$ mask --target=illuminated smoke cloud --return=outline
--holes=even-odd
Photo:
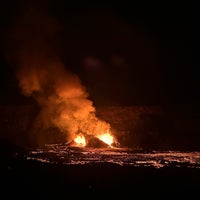
[[[59,25],[57,21],[39,10],[33,7],[28,10],[23,15],[19,16],[9,35],[10,44],[8,58],[11,63],[17,66],[17,71],[16,75],[22,92],[25,96],[31,96],[36,100],[41,109],[39,114],[36,119],[33,127],[32,134],[41,134],[51,127],[55,127],[66,136],[67,141],[74,139],[75,135],[79,133],[90,135],[94,135],[106,131],[110,128],[109,124],[103,121],[99,120],[96,116],[92,101],[88,99],[88,94],[85,88],[82,84],[78,76],[67,70],[59,57],[59,53],[55,49],[56,40],[59,33]]]

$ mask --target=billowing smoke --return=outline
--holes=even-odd
[[[19,86],[24,95],[33,97],[41,108],[33,127],[32,133],[37,134],[42,134],[51,127],[55,127],[66,136],[66,141],[70,141],[79,133],[90,135],[100,134],[110,128],[109,124],[97,118],[95,112],[92,101],[88,99],[88,94],[85,87],[82,85],[81,81],[77,75],[66,69],[60,58],[56,47],[57,39],[59,35],[59,26],[58,22],[37,9],[31,8],[16,20],[15,26],[12,27],[9,37],[10,43],[8,58],[17,68],[16,76],[19,81]]]

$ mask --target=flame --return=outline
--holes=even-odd
[[[114,137],[108,132],[104,133],[99,135],[97,135],[97,139],[98,138],[102,141],[110,146],[111,146],[114,141]]]
[[[85,137],[81,134],[77,136],[74,140],[75,141],[77,146],[82,147],[86,146],[86,141]]]

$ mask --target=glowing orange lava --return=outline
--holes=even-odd
[[[115,141],[115,140],[111,133],[110,134],[108,130],[107,132],[100,134],[95,135],[94,137],[98,138],[100,140],[111,147],[112,147],[112,145]],[[74,140],[75,144],[75,146],[80,147],[84,147],[88,144],[87,143],[85,136],[83,134],[79,134],[79,136],[78,134]]]
[[[106,133],[102,133],[104,134],[97,135],[97,139],[98,138],[102,141],[110,146],[111,146],[114,141],[114,137],[108,132]]]
[[[85,137],[81,134],[77,136],[74,140],[75,141],[77,146],[83,147],[86,146],[86,141]]]

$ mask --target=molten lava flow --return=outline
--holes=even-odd
[[[75,141],[77,146],[82,147],[86,146],[86,142],[85,137],[81,134],[77,136],[74,140]]]
[[[114,137],[108,132],[104,133],[99,135],[97,135],[97,139],[98,138],[102,141],[110,146],[112,145],[114,141]]]

